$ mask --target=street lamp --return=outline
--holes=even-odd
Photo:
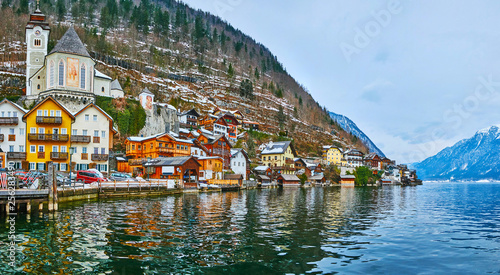
[[[70,187],[72,183],[72,177],[71,173],[72,167],[71,168],[72,160],[72,156],[74,153],[74,147],[70,147],[69,150],[70,158],[69,167],[69,171]],[[75,187],[74,185],[73,187]]]

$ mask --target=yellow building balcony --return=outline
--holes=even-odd
[[[50,156],[52,160],[67,160],[69,155],[67,152],[51,152],[51,155]]]
[[[61,142],[65,142],[69,141],[69,135],[65,134],[30,134],[32,133],[28,134],[28,140],[31,141],[46,141]]]
[[[53,124],[58,125],[62,124],[62,117],[44,116],[37,116],[36,119],[36,123],[39,124]]]

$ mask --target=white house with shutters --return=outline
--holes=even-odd
[[[116,132],[113,128],[113,119],[105,112],[95,104],[91,103],[75,114],[75,121],[72,126],[71,139],[71,146],[70,153],[73,153],[71,157],[71,161],[76,163],[75,170],[84,170],[94,168],[102,172],[109,173],[109,153],[113,145],[113,136]]]
[[[26,123],[22,121],[22,117],[27,111],[18,105],[6,99],[0,102],[0,159],[1,167],[7,167],[10,160],[15,163],[14,168],[21,169],[21,163],[26,159]]]

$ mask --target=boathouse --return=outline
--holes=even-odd
[[[355,185],[355,176],[353,175],[341,175],[341,181],[340,183],[342,187],[354,187]]]
[[[201,165],[194,157],[190,156],[185,156],[183,157],[161,157],[150,160],[143,164],[145,168],[146,173],[145,177],[148,177],[152,179],[176,179],[180,180],[180,184],[186,188],[198,188],[198,180],[199,170]]]
[[[286,186],[299,186],[300,184],[300,179],[295,175],[285,174],[281,174],[277,177],[277,181],[279,185]]]

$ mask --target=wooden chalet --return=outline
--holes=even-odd
[[[355,185],[355,176],[353,175],[341,175],[341,181],[340,183],[342,187],[354,187]]]
[[[316,184],[320,185],[325,183],[326,182],[326,178],[321,174],[316,174],[318,175],[313,175],[315,176],[308,177],[308,181],[312,184]]]
[[[300,180],[296,175],[284,174],[280,174],[277,178],[278,185],[285,186],[300,186]]]
[[[368,167],[369,168],[376,170],[382,170],[381,159],[376,153],[369,153],[371,154],[367,154],[364,158],[364,165]]]
[[[211,156],[217,156],[222,157],[224,165],[223,169],[230,170],[231,150],[232,147],[228,139],[225,135],[211,136],[200,130],[199,131],[199,136],[196,138],[199,143],[206,148]]]
[[[198,182],[199,170],[201,166],[199,162],[195,158],[191,156],[185,156],[181,157],[161,157],[149,160],[142,165],[146,168],[146,171],[150,178],[155,179],[174,179],[179,180],[179,184],[185,188],[198,188]]]

